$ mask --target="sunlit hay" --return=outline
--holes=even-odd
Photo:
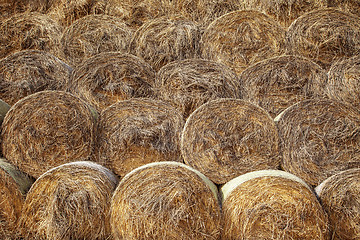
[[[34,93],[45,90],[62,90],[66,82],[69,80],[72,68],[50,53],[39,50],[24,50],[22,51],[13,53],[0,60],[0,98],[12,105],[22,98]]]
[[[44,240],[55,239],[60,240],[83,239],[90,240],[111,239],[110,218],[110,207],[112,194],[115,189],[118,182],[117,178],[111,171],[100,165],[90,162],[83,161],[65,164],[51,169],[40,176],[32,186],[27,195],[19,222],[19,229],[24,239],[31,239]]]
[[[2,127],[2,151],[7,160],[24,172],[36,178],[49,169],[68,162],[88,160],[93,150],[95,123],[95,117],[94,113],[86,103],[80,99],[68,93],[57,91],[43,91],[28,96],[22,99],[13,105],[5,117]]]
[[[187,120],[182,133],[181,142],[181,152],[185,163],[200,171],[213,181],[214,183],[221,184],[225,183],[233,178],[250,171],[266,169],[277,169],[280,164],[279,139],[277,130],[274,121],[266,111],[259,107],[246,101],[235,99],[217,99],[208,102],[201,106],[191,114]]]
[[[151,99],[138,99],[134,98],[129,100],[119,101],[101,112],[99,119],[97,138],[97,147],[96,154],[99,162],[105,162],[107,166],[117,174],[123,176],[135,168],[148,163],[163,161],[182,161],[180,150],[180,138],[184,123],[182,116],[167,102]]]
[[[288,55],[271,58],[257,63],[249,67],[242,72],[239,77],[242,91],[242,98],[260,106],[270,113],[271,117],[276,117],[279,113],[288,107],[300,101],[311,98],[326,96],[325,89],[327,82],[327,73],[318,65],[308,59],[300,56]]]
[[[224,15],[214,20],[204,31],[201,41],[202,57],[206,59],[210,59],[227,65],[239,74],[247,67],[259,61],[264,59],[281,55],[284,51],[285,29],[282,27],[269,16],[257,11],[250,10],[246,11],[235,11]]]
[[[357,15],[360,16],[360,1],[358,0],[327,0],[328,7],[335,7],[340,9]]]
[[[159,163],[152,163],[133,170],[122,179],[114,192],[111,203],[111,228],[115,240],[121,239],[136,240],[155,239],[180,240],[211,240],[220,239],[220,207],[218,199],[218,192],[216,186],[207,178],[201,173],[183,164],[174,162],[163,162]]]
[[[322,208],[315,195],[308,185],[297,177],[287,172],[276,170],[262,170],[248,173],[240,176],[230,181],[223,186],[220,191],[222,195],[223,224],[222,239],[241,239],[245,240],[256,239],[282,240],[289,239],[295,239],[310,240],[314,239],[323,240],[330,240],[330,235],[328,229],[328,217],[326,213]]]

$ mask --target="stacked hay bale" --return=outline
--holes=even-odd
[[[349,12],[357,15],[360,16],[360,1],[358,0],[327,0],[327,6],[329,7],[333,7],[341,9],[343,11]]]

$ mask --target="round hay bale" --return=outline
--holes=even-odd
[[[83,160],[88,160],[93,151],[95,117],[93,112],[85,102],[69,93],[58,91],[43,91],[28,96],[22,99],[13,105],[5,117],[2,127],[2,151],[7,160],[16,166],[21,170],[36,178],[49,169],[55,167],[64,163]]]
[[[191,240],[220,239],[220,208],[217,187],[201,173],[183,164],[174,162],[163,162],[159,163],[153,163],[137,168],[125,176],[120,182],[113,195],[111,203],[111,228],[115,240],[122,239],[146,239]]]
[[[201,38],[202,58],[213,60],[227,65],[239,74],[250,65],[264,59],[280,55],[284,52],[285,29],[282,27],[270,17],[260,12],[251,10],[246,10],[242,11],[235,11],[224,15],[214,20],[205,30]]]
[[[123,176],[135,168],[148,163],[163,161],[182,161],[180,150],[180,138],[184,123],[182,116],[172,107],[167,102],[151,99],[134,99],[119,101],[101,112],[99,119],[97,137],[97,145],[96,155],[100,162],[106,162],[109,169],[113,170],[118,175]]]
[[[351,57],[360,53],[360,17],[352,14],[344,12],[334,8],[326,8],[312,11],[304,14],[294,21],[289,27],[286,36],[286,46],[288,54],[302,55],[311,59],[317,63],[326,70],[329,70],[332,63],[342,58],[346,58]]]
[[[310,185],[314,187],[321,183],[325,179],[341,171],[351,168],[360,167],[360,113],[357,108],[339,101],[324,99],[309,99],[298,103],[284,110],[275,120],[278,126],[283,156],[283,160],[281,164],[283,169],[298,176]]]
[[[358,0],[327,0],[327,6],[330,7],[335,7],[340,9],[343,11],[349,12],[354,14],[360,16],[360,1]]]
[[[301,239],[308,240],[317,239],[321,240],[330,239],[328,228],[328,217],[309,186],[296,176],[286,172],[277,170],[266,170],[251,172],[240,176],[230,181],[223,186],[220,191],[223,197],[222,201],[223,221],[224,225],[222,235],[224,239],[274,239],[278,240],[283,239]]]
[[[329,215],[330,228],[332,232],[333,238],[331,239],[344,240],[354,240],[360,238],[360,198],[359,200],[360,192],[360,168],[354,168],[356,169],[351,169],[340,172],[328,178],[317,187],[315,189],[317,194],[324,209]]]
[[[65,84],[69,80],[72,68],[50,53],[39,50],[24,50],[12,54],[0,60],[0,98],[12,105],[14,104],[22,98],[34,93],[45,90],[61,90],[64,88]]]
[[[217,184],[223,184],[235,177],[250,171],[266,169],[277,169],[280,163],[279,142],[278,133],[274,121],[266,111],[259,107],[246,101],[235,99],[217,99],[208,102],[201,106],[191,114],[187,120],[182,133],[181,140],[181,152],[185,163],[200,171]]]
[[[253,65],[244,70],[239,76],[242,93],[241,95],[243,99],[258,105],[268,111],[271,116],[275,117],[288,107],[300,101],[311,98],[326,96],[325,89],[327,81],[327,73],[318,65],[306,58],[300,56],[288,55],[285,55],[264,60]]]
[[[116,176],[110,171],[102,166],[92,162],[82,162],[80,161],[61,165],[51,169],[40,176],[32,186],[27,195],[19,221],[19,226],[22,236],[26,239],[57,239],[62,240],[69,239],[85,239],[89,240],[106,239],[110,239],[111,234],[110,223],[110,207],[112,194],[116,187],[118,180]]]
[[[119,101],[134,98],[148,97],[149,98],[154,97],[155,72],[150,65],[140,58],[130,54],[124,54],[120,52],[109,52],[98,54],[86,60],[81,64],[76,67],[72,73],[67,89],[85,100],[100,112],[107,107]]]

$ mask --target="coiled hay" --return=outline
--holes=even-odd
[[[107,166],[117,174],[123,176],[135,168],[148,163],[162,161],[182,161],[180,154],[180,138],[184,123],[181,115],[166,102],[152,99],[134,99],[119,101],[101,112],[99,119],[97,138],[97,149],[96,153],[100,162],[107,162]]]
[[[110,223],[110,207],[112,194],[115,189],[118,182],[117,178],[112,172],[100,165],[90,162],[74,162],[59,166],[48,171],[41,175],[35,182],[29,191],[27,195],[19,222],[19,225],[22,236],[26,239],[34,239],[41,240],[56,239],[60,240],[81,239],[93,240],[98,239],[110,239],[111,234]]]
[[[360,1],[358,0],[327,0],[328,7],[335,7],[340,9],[343,11],[349,12],[357,15],[360,16]]]
[[[222,187],[220,192],[223,196],[222,203],[224,228],[223,229],[223,239],[274,239],[278,240],[283,239],[300,239],[307,240],[317,239],[321,240],[330,239],[328,228],[328,216],[322,208],[315,195],[306,183],[297,177],[287,172],[276,170],[266,170],[264,171],[256,171],[242,175],[228,182]]]
[[[122,179],[114,193],[111,204],[111,228],[115,239],[143,240],[148,239],[191,240],[220,239],[220,207],[217,196],[218,194],[216,186],[201,173],[183,164],[174,162],[163,162],[161,163],[152,163],[133,170]]]
[[[260,12],[251,10],[245,11],[235,11],[224,15],[214,20],[205,30],[201,38],[202,58],[213,60],[227,65],[239,74],[247,67],[261,60],[280,55],[284,52],[284,48],[285,30],[276,22],[270,17]]]
[[[359,139],[360,127],[360,114],[358,109],[339,101],[322,99],[318,100],[314,99],[310,99],[298,103],[288,108],[275,119],[279,130],[283,155],[283,160],[281,164],[283,169],[298,176],[310,185],[314,187],[321,183],[325,179],[341,171],[351,168],[360,167],[360,143]]]
[[[321,204],[329,216],[330,226],[333,235],[333,239],[344,240],[354,240],[360,238],[360,204],[359,206],[360,200],[359,198],[360,194],[360,168],[356,168],[340,172],[327,179],[315,189],[319,197]]]
[[[43,91],[28,96],[22,99],[13,105],[5,117],[2,127],[2,150],[4,155],[8,161],[16,166],[21,170],[36,178],[49,169],[55,167],[64,163],[83,160],[88,160],[93,151],[95,117],[93,112],[84,101],[68,93],[57,91]]]
[[[286,47],[288,53],[302,55],[311,59],[328,71],[332,63],[344,57],[348,58],[360,53],[360,17],[352,14],[344,12],[334,8],[328,8],[311,11],[301,16],[292,23],[289,27],[286,36]]]
[[[270,113],[271,117],[276,117],[279,113],[288,107],[300,101],[311,98],[318,97],[326,97],[325,90],[327,79],[327,73],[318,65],[304,57],[291,55],[283,55],[283,56],[271,58],[257,63],[249,67],[242,72],[239,77],[242,91],[242,98],[260,106]]]
[[[181,151],[185,163],[200,171],[217,184],[222,184],[237,176],[251,171],[265,169],[278,169],[280,162],[279,143],[278,132],[274,122],[268,113],[261,108],[246,101],[235,99],[217,99],[208,102],[201,106],[191,114],[187,120],[182,133],[181,142]]]

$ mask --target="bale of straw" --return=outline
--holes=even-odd
[[[333,7],[341,9],[343,11],[349,12],[354,14],[360,16],[360,1],[358,0],[327,0],[327,6],[329,7]]]
[[[251,172],[240,176],[230,181],[223,186],[220,191],[223,197],[222,201],[223,219],[223,239],[270,239],[274,240],[291,239],[297,239],[310,240],[314,239],[323,240],[330,240],[330,235],[328,229],[328,216],[321,206],[315,195],[312,191],[309,186],[296,176],[286,172],[277,170],[266,170]]]
[[[227,65],[239,74],[247,67],[261,60],[280,55],[284,52],[285,29],[281,26],[269,16],[260,12],[251,10],[246,10],[242,11],[235,11],[221,16],[213,21],[205,30],[202,36],[201,40],[202,58],[213,60]]]
[[[111,235],[110,224],[110,207],[112,194],[115,189],[118,182],[117,178],[111,171],[100,165],[92,162],[81,161],[79,162],[67,163],[51,169],[40,176],[32,186],[27,195],[19,221],[19,226],[22,237],[29,239],[45,240],[52,239],[62,240],[79,239],[95,240],[100,239],[110,239]]]
[[[318,97],[326,97],[325,88],[327,81],[327,73],[318,65],[306,58],[300,56],[288,55],[281,56],[272,58],[261,61],[245,69],[239,76],[242,93],[241,95],[243,99],[258,105],[265,109],[273,117],[275,117],[288,107],[300,101],[311,98]]]
[[[101,112],[99,119],[97,137],[97,148],[96,153],[98,161],[107,163],[108,168],[112,170],[118,175],[123,176],[135,168],[148,163],[162,161],[182,161],[180,154],[180,138],[184,123],[182,116],[172,107],[167,102],[151,99],[133,99],[120,101],[112,105]]]
[[[82,100],[69,93],[58,91],[43,91],[30,95],[22,99],[13,105],[5,117],[2,127],[2,151],[7,160],[24,172],[36,178],[49,169],[64,163],[83,160],[88,160],[92,153],[94,143],[95,121],[95,116],[93,110]]]
[[[113,195],[111,203],[111,228],[115,240],[122,239],[132,239],[143,240],[147,239],[190,240],[220,239],[220,207],[218,199],[218,192],[216,186],[202,174],[186,165],[174,162],[161,162],[148,164],[138,168],[127,174],[120,182]]]
[[[26,11],[28,7],[27,2],[28,1],[22,0],[23,1],[5,0],[1,0],[0,3],[0,19],[1,21],[12,16],[13,15],[24,12]]]
[[[330,177],[323,182],[315,189],[318,196],[323,207],[329,216],[330,227],[334,240],[354,240],[360,238],[360,204],[359,206],[360,200],[359,198],[360,194],[360,168],[355,168],[340,172]]]
[[[259,107],[246,101],[227,98],[229,99],[222,99],[212,100],[202,105],[189,116],[184,127],[181,138],[181,152],[185,163],[200,171],[217,184],[222,184],[237,176],[254,170],[271,169],[277,169],[280,163],[279,142],[278,132],[275,125],[274,121],[266,111]]]

